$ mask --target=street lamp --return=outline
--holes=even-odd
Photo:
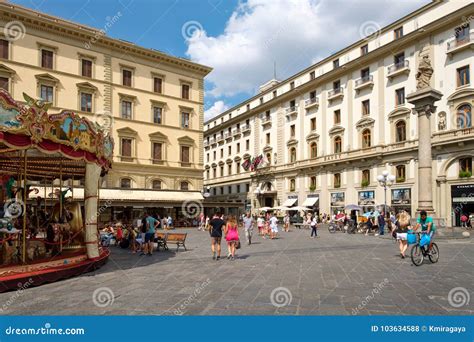
[[[390,174],[388,170],[384,170],[381,175],[377,176],[377,179],[379,183],[384,189],[384,214],[387,215],[387,188],[392,186],[396,178],[395,176]]]

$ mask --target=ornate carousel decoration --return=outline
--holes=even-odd
[[[4,90],[0,90],[0,201],[2,205],[0,211],[0,292],[14,289],[23,279],[32,279],[33,286],[86,272],[101,266],[107,259],[109,254],[108,250],[100,246],[97,227],[99,179],[111,168],[114,144],[112,137],[97,125],[71,111],[63,111],[57,114],[48,114],[50,103],[34,99],[24,93],[25,105],[17,102]],[[84,200],[76,201],[73,194],[75,181],[84,185]],[[64,181],[69,181],[70,186],[65,186]]]

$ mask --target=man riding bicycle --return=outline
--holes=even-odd
[[[424,233],[425,233],[429,235],[430,239],[430,243],[428,248],[428,252],[430,250],[433,242],[433,238],[435,234],[436,230],[432,217],[428,216],[426,211],[422,210],[420,213],[420,217],[417,219],[417,223],[415,227],[414,226],[414,231],[417,231],[420,226],[423,234]]]

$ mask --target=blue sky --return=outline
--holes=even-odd
[[[213,67],[214,71],[207,77],[205,102],[206,120],[256,94],[258,86],[272,78],[274,62],[277,66],[277,78],[282,80],[354,42],[407,14],[429,2],[429,0],[230,0],[37,0],[13,0],[14,3],[96,28],[103,28],[108,19],[120,12],[122,17],[106,32],[109,36],[130,41],[145,47],[157,49],[173,55],[190,58],[195,61]]]

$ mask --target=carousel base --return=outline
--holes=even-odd
[[[107,248],[101,248],[99,257],[92,259],[88,259],[84,251],[77,252],[69,255],[63,255],[47,261],[38,261],[32,264],[3,267],[0,268],[0,293],[13,290],[23,290],[27,288],[53,282],[72,277],[96,270],[102,266],[107,262],[110,252]]]

